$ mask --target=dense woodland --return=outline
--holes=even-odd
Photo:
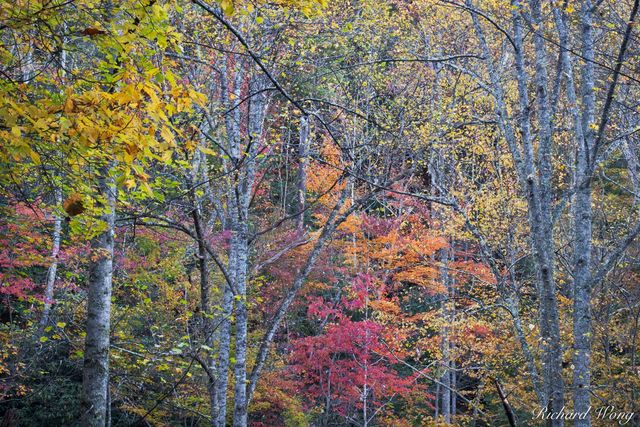
[[[0,426],[419,426],[640,425],[640,227],[640,0],[157,0],[0,0]]]

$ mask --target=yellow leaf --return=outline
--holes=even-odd
[[[170,144],[170,145],[174,145],[175,141],[173,133],[172,133],[168,127],[164,126],[163,126],[160,133],[164,141]]]
[[[220,5],[226,15],[232,15],[234,12],[234,5],[232,0],[221,0]]]
[[[68,114],[69,113],[73,112],[74,108],[74,104],[73,100],[69,95],[66,100],[64,106],[64,112]]]
[[[145,193],[149,196],[153,196],[153,191],[151,187],[150,187],[148,183],[143,181],[142,183],[141,181],[141,187]]]
[[[31,148],[29,151],[29,154],[34,164],[39,165],[41,164],[41,160],[39,154],[33,150]]]
[[[209,148],[201,146],[199,146],[198,149],[205,154],[212,155],[217,155],[217,153],[213,150]]]

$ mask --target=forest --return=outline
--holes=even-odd
[[[231,426],[235,427],[586,426],[640,425],[640,0],[0,0],[0,427]]]

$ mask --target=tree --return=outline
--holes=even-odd
[[[0,5],[0,411],[3,425],[66,425],[81,419],[88,425],[395,425],[539,423],[544,414],[572,411],[583,414],[593,402],[609,402],[623,415],[637,411],[637,330],[638,138],[637,31],[638,2],[444,1],[264,1],[123,2],[58,0]],[[593,411],[576,424],[597,423]]]

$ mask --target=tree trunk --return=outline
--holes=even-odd
[[[539,265],[539,271],[542,281],[544,303],[549,329],[546,334],[548,341],[543,343],[545,350],[545,357],[549,372],[549,397],[554,412],[560,412],[564,406],[564,382],[562,374],[562,350],[557,303],[556,286],[554,275],[555,269],[555,249],[552,213],[553,209],[552,170],[551,158],[552,154],[553,120],[554,102],[549,95],[548,61],[546,51],[546,42],[543,35],[543,21],[540,0],[531,0],[530,6],[534,23],[541,30],[534,32],[536,98],[538,109],[537,113],[539,126],[538,140],[539,140],[537,165],[538,163],[539,237],[535,236],[540,258]],[[555,425],[563,425],[563,420],[556,420]]]
[[[442,363],[444,367],[444,373],[440,381],[443,385],[441,405],[441,412],[446,424],[451,424],[451,390],[450,351],[449,327],[451,320],[449,307],[452,302],[449,300],[450,294],[449,290],[448,257],[448,248],[440,250],[440,261],[442,265],[441,270],[441,277],[446,290],[445,297],[446,298],[442,305],[444,318],[446,326],[442,329]]]
[[[297,218],[297,228],[302,231],[304,224],[306,201],[307,173],[309,142],[309,122],[310,118],[304,115],[300,120],[300,133],[298,151],[299,162],[298,171],[298,199],[297,208],[299,215]]]
[[[555,412],[559,412],[564,404],[564,381],[562,375],[562,353],[554,271],[554,248],[552,214],[552,194],[550,190],[551,122],[552,116],[547,93],[546,60],[545,52],[541,47],[541,40],[534,39],[536,46],[536,86],[539,114],[532,115],[528,94],[528,77],[525,66],[524,38],[521,19],[522,7],[519,1],[513,1],[512,11],[514,34],[512,41],[515,52],[516,74],[520,107],[518,124],[521,138],[522,149],[510,118],[503,87],[491,58],[492,54],[488,46],[477,14],[470,0],[466,0],[465,4],[472,10],[471,15],[476,33],[485,56],[496,105],[496,119],[509,147],[522,190],[527,200],[529,217],[530,241],[535,266],[537,287],[539,298],[539,312],[543,367],[542,371],[544,400]],[[540,128],[538,153],[534,150],[531,117],[539,117]],[[563,426],[563,420],[553,420],[553,426]],[[533,2],[532,9],[539,7],[539,3]]]
[[[91,243],[92,252],[87,297],[87,314],[83,374],[82,415],[81,425],[86,426],[104,427],[106,423],[109,370],[110,311],[111,301],[114,240],[114,230],[116,190],[113,178],[109,176],[110,167],[104,166],[99,170],[98,187],[99,196],[104,198],[105,202],[101,207],[104,211],[99,219],[106,224],[106,229],[93,239]]]
[[[218,376],[215,386],[213,402],[212,403],[216,406],[211,410],[213,419],[212,425],[215,427],[226,427],[226,419],[227,393],[231,335],[231,317],[233,306],[233,295],[231,287],[225,283],[222,301],[222,311],[219,329],[220,333],[220,338],[218,346]],[[235,280],[235,272],[233,268],[228,268],[229,276],[233,283]],[[229,257],[229,267],[233,266],[235,256],[234,252],[230,252]]]
[[[205,241],[205,233],[200,201],[198,200],[193,188],[193,184],[189,183],[192,189],[190,193],[191,199],[193,206],[192,216],[197,240],[198,252],[198,262],[200,279],[201,319],[202,341],[208,348],[213,348],[214,344],[214,334],[216,327],[213,321],[213,315],[210,296],[209,267],[209,255],[206,248]],[[215,420],[217,406],[215,388],[215,373],[217,369],[215,357],[209,356],[206,361],[211,376],[208,376],[207,388],[209,395],[212,420]]]
[[[246,161],[245,171],[241,175],[236,192],[238,198],[236,216],[233,221],[234,227],[232,243],[236,245],[236,257],[237,273],[235,286],[238,293],[236,305],[236,340],[235,357],[236,361],[234,369],[235,380],[234,399],[234,427],[246,427],[248,419],[247,379],[247,350],[248,328],[247,293],[247,273],[249,269],[249,238],[248,234],[249,210],[255,180],[257,156],[260,144],[267,102],[266,94],[262,93],[253,97],[250,103],[248,118],[249,145],[245,151]],[[266,87],[266,79],[259,74],[251,78],[249,91],[256,93]]]
[[[587,412],[590,405],[590,386],[591,310],[591,278],[590,274],[592,217],[591,196],[591,190],[590,185],[578,190],[575,197],[574,216],[575,229],[574,234],[574,299],[573,303],[574,319],[574,354],[573,358],[574,372],[573,384],[574,388],[574,411],[581,413]],[[590,426],[590,418],[582,420],[576,420],[576,426]]]
[[[228,253],[228,263],[227,270],[232,286],[228,283],[224,286],[221,308],[222,309],[219,332],[218,359],[218,376],[215,388],[215,403],[217,407],[213,409],[214,415],[213,425],[219,427],[226,427],[226,421],[228,374],[230,363],[231,329],[231,318],[234,302],[233,289],[237,290],[238,256],[237,233],[238,213],[240,208],[237,191],[239,190],[240,172],[236,169],[240,164],[240,132],[241,108],[233,108],[233,103],[229,96],[230,91],[235,99],[241,99],[241,91],[244,75],[242,62],[229,67],[224,60],[221,66],[221,92],[222,104],[233,113],[225,114],[225,125],[228,143],[229,160],[225,165],[226,171],[229,178],[227,192],[227,223],[232,235]],[[232,84],[227,76],[233,76]]]
[[[247,424],[247,372],[246,368],[248,324],[248,314],[246,301],[247,295],[247,288],[246,283],[249,252],[247,237],[247,226],[246,222],[241,222],[232,239],[236,240],[237,249],[236,256],[237,269],[235,286],[238,296],[236,303],[235,321],[236,321],[235,361],[234,374],[235,378],[234,397],[234,427],[245,427]]]
[[[590,275],[592,214],[590,172],[590,153],[594,148],[594,132],[590,125],[595,121],[594,67],[593,62],[595,58],[592,15],[593,9],[590,1],[585,1],[580,12],[582,31],[583,54],[586,61],[582,67],[582,115],[579,123],[574,117],[576,127],[581,126],[576,132],[577,151],[574,184],[576,191],[573,208],[574,246],[573,274],[574,278],[573,295],[574,323],[573,327],[574,339],[574,353],[573,357],[574,373],[573,383],[574,391],[574,411],[587,413],[591,399],[589,394],[590,378],[589,354],[591,343],[590,337],[591,325],[591,306]],[[590,415],[584,419],[576,420],[576,426],[591,426]],[[576,96],[570,91],[569,96]]]
[[[493,380],[499,396],[503,405],[504,410],[508,420],[511,427],[515,427],[516,426],[514,414],[510,404],[507,398],[504,393],[500,384],[497,379]]]
[[[62,217],[56,216],[54,220],[54,227],[52,239],[52,246],[51,255],[52,261],[47,273],[45,293],[45,299],[42,317],[40,323],[42,328],[46,327],[48,323],[54,294],[54,287],[56,278],[58,262],[58,256],[60,247],[62,224]],[[56,202],[58,205],[62,203],[62,196],[59,188],[55,189]]]

